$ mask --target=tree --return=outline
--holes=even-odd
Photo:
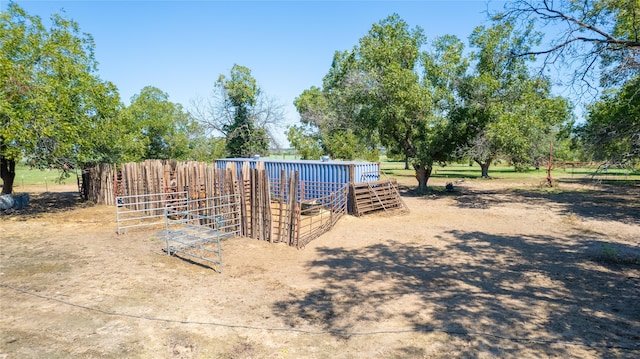
[[[444,159],[444,155],[436,145],[442,120],[432,112],[432,100],[429,92],[420,80],[419,62],[421,54],[420,49],[427,41],[420,27],[412,29],[398,15],[394,14],[372,26],[368,34],[361,38],[353,53],[355,66],[345,67],[348,71],[342,75],[341,83],[349,84],[346,98],[354,110],[353,117],[355,122],[361,128],[375,131],[375,137],[382,146],[404,154],[416,171],[419,190],[425,190],[434,162]]]
[[[544,78],[530,75],[527,63],[532,57],[514,57],[510,55],[515,52],[526,52],[537,40],[537,34],[530,28],[524,33],[515,31],[513,25],[507,22],[500,22],[491,27],[477,27],[470,37],[470,44],[478,49],[472,55],[475,65],[475,72],[460,81],[457,90],[460,99],[458,107],[451,112],[450,132],[459,133],[458,140],[462,140],[460,155],[471,159],[480,165],[483,177],[488,177],[489,166],[498,157],[507,158],[518,169],[523,169],[535,163],[544,153],[548,153],[549,142],[554,141],[561,128],[570,118],[569,104],[565,99],[552,96],[550,82]]]
[[[48,29],[44,27],[39,17],[29,15],[15,3],[9,3],[7,11],[0,13],[0,127],[0,174],[3,180],[3,194],[12,193],[15,174],[15,162],[26,156],[30,165],[39,168],[57,168],[66,173],[84,160],[96,156],[93,143],[104,122],[116,114],[119,101],[113,85],[100,80],[96,73],[98,67],[93,54],[94,43],[90,35],[81,33],[78,24],[55,14],[51,17],[52,26]]]
[[[320,140],[310,127],[310,125],[306,125],[302,125],[289,127],[287,133],[287,138],[292,147],[296,149],[303,160],[318,159],[322,154],[322,149],[320,145]]]
[[[278,146],[272,131],[284,120],[284,113],[281,105],[277,104],[275,100],[266,96],[259,87],[255,78],[251,75],[251,71],[246,67],[235,64],[231,70],[229,76],[220,75],[215,84],[212,100],[206,103],[200,101],[193,104],[195,116],[201,124],[211,131],[222,134],[226,139],[227,155],[234,157],[249,157],[256,154],[262,155],[267,153],[270,145]]]
[[[368,123],[378,130],[381,142],[391,153],[402,153],[414,167],[418,181],[418,190],[425,190],[434,164],[444,165],[455,157],[455,149],[461,144],[466,142],[469,124],[456,124],[451,121],[461,99],[457,91],[468,69],[468,60],[464,55],[464,47],[461,41],[454,36],[448,35],[435,38],[427,52],[420,50],[426,41],[420,28],[409,31],[406,24],[396,16],[391,16],[373,28],[360,42],[360,55],[363,59],[363,71],[368,74],[373,90],[365,92],[364,119],[374,119]]]
[[[461,100],[459,89],[464,80],[469,67],[469,60],[464,54],[464,45],[460,39],[451,35],[444,35],[433,40],[430,49],[422,55],[425,75],[422,83],[429,93],[433,104],[432,115],[436,120],[431,126],[430,141],[427,147],[431,153],[429,157],[443,165],[456,157],[456,151],[462,144],[466,143],[470,126],[462,126],[455,122],[456,117],[452,116],[458,108]]]
[[[434,158],[431,143],[438,127],[438,118],[430,115],[432,101],[427,90],[420,82],[419,70],[420,48],[425,44],[426,39],[421,28],[417,27],[412,30],[398,15],[394,14],[372,26],[367,35],[360,39],[357,51],[359,62],[359,70],[366,75],[360,76],[362,90],[357,98],[362,105],[358,119],[367,127],[376,128],[382,147],[399,149],[408,158],[416,171],[419,190],[425,190],[432,170],[432,164],[439,158]]]
[[[638,98],[628,95],[640,73],[640,4],[637,0],[545,1],[522,0],[507,3],[504,12],[495,16],[498,20],[511,22],[516,21],[524,26],[536,25],[539,30],[555,35],[541,47],[522,52],[514,52],[516,56],[538,55],[542,57],[543,68],[557,67],[563,69],[574,69],[570,81],[575,87],[589,90],[594,96],[602,90],[606,90],[598,105],[588,108],[587,122],[579,133],[586,136],[579,141],[590,148],[606,147],[614,162],[624,158],[639,158],[638,152],[634,148],[633,133],[640,133],[640,124],[630,115],[633,111],[621,110],[627,106],[633,109],[634,103],[621,104],[618,100]],[[614,108],[620,109],[625,115],[620,118],[604,118],[604,116],[620,114],[617,110],[609,111]],[[619,153],[622,148],[628,149],[628,153]]]
[[[540,47],[522,52],[514,52],[516,56],[542,55],[543,67],[566,67],[576,69],[571,82],[583,84],[594,90],[598,87],[597,80],[601,80],[599,85],[605,87],[623,82],[634,77],[640,67],[638,56],[640,49],[640,3],[636,0],[611,1],[607,0],[583,1],[520,0],[507,2],[504,12],[494,15],[495,19],[520,24],[524,27],[535,25],[539,31],[555,35]]]
[[[225,139],[217,137],[210,137],[206,135],[204,129],[196,129],[191,134],[198,134],[190,139],[189,145],[190,149],[190,154],[189,159],[202,162],[211,162],[212,159],[224,158],[226,153],[225,148]]]
[[[318,87],[312,86],[310,89],[304,90],[302,94],[294,99],[294,104],[300,116],[301,125],[292,126],[287,129],[287,138],[291,146],[297,150],[303,160],[316,159],[323,155],[323,132],[327,132],[335,118],[332,107],[330,103],[329,96]]]
[[[157,88],[148,86],[132,97],[130,106],[126,110],[134,124],[132,130],[137,131],[140,141],[144,144],[145,150],[142,159],[176,159],[181,160],[188,159],[190,155],[190,143],[192,135],[200,133],[196,122],[191,118],[190,114],[184,111],[181,105],[169,101],[169,95]]]
[[[333,127],[333,123],[338,121],[338,116],[341,114],[334,110],[334,107],[331,102],[330,94],[315,86],[312,87],[303,91],[301,95],[295,98],[294,105],[300,115],[300,121],[304,124],[320,129],[329,127]]]
[[[352,160],[356,158],[377,159],[378,155],[376,136],[374,131],[355,120],[360,104],[352,100],[362,91],[362,79],[356,77],[354,52],[346,51],[335,53],[333,62],[328,74],[324,77],[322,89],[314,86],[304,91],[294,102],[305,128],[304,133],[309,136],[304,142],[305,144],[315,140],[321,152],[333,158]]]
[[[598,160],[605,160],[624,165],[633,164],[640,156],[640,76],[628,82],[619,89],[615,89],[605,92],[600,100],[588,107],[587,122],[581,126],[578,130],[589,152]]]
[[[320,129],[318,135],[326,149],[335,144],[343,144],[359,140],[348,148],[364,145],[373,155],[381,145],[390,153],[406,158],[416,171],[419,190],[425,190],[434,164],[447,162],[452,156],[454,146],[450,140],[455,133],[447,132],[448,114],[451,109],[451,92],[459,76],[465,72],[467,65],[462,53],[462,43],[451,35],[437,40],[434,46],[438,53],[430,54],[420,50],[427,43],[421,27],[411,28],[395,13],[374,25],[352,50],[335,53],[333,62],[328,74],[324,77],[322,89],[314,88],[305,91],[295,102],[303,122],[312,123]]]
[[[125,162],[138,161],[144,158],[147,144],[141,136],[140,130],[134,120],[127,112],[119,97],[116,87],[110,83],[96,85],[94,103],[96,114],[95,121],[89,128],[85,136],[88,140],[85,146],[79,149],[78,164],[105,163],[115,164]]]

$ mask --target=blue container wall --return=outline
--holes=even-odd
[[[295,161],[263,159],[237,158],[235,159],[219,159],[215,161],[216,167],[220,169],[226,168],[228,163],[235,163],[239,171],[245,161],[249,163],[250,168],[256,168],[256,164],[260,162],[264,164],[264,168],[268,171],[270,178],[280,178],[281,171],[285,170],[287,178],[293,171],[299,171],[299,180],[304,181],[339,183],[359,183],[379,180],[379,163],[366,162],[320,161]],[[351,178],[351,169],[353,169],[353,178]]]

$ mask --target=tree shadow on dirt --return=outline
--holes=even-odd
[[[604,220],[618,221],[629,224],[640,224],[640,185],[610,185],[604,184],[594,185],[592,190],[581,191],[573,190],[564,190],[561,183],[559,192],[532,191],[515,191],[521,197],[523,202],[554,202],[562,205],[567,213],[574,213],[582,217]]]
[[[563,189],[561,185],[558,189],[502,189],[478,191],[474,190],[462,189],[453,196],[458,207],[463,208],[489,209],[494,206],[500,205],[504,203],[518,202],[524,204],[545,206],[556,204],[560,205],[564,214],[574,214],[586,218],[615,221],[630,224],[640,224],[640,186],[621,186],[599,185],[587,190]]]
[[[42,192],[44,193],[30,194],[29,203],[27,206],[21,209],[11,209],[0,211],[0,217],[6,217],[35,218],[47,213],[53,213],[71,211],[79,208],[83,208],[94,205],[92,203],[81,200],[78,192]]]
[[[607,357],[613,353],[627,355],[640,349],[640,307],[636,304],[640,293],[639,266],[635,263],[605,263],[596,255],[602,243],[593,238],[580,239],[579,244],[568,244],[555,238],[543,236],[505,236],[452,230],[443,233],[439,240],[449,242],[445,248],[419,244],[408,244],[391,241],[358,249],[318,248],[320,259],[309,263],[308,270],[324,283],[323,288],[275,304],[274,311],[292,326],[320,326],[340,337],[347,337],[358,331],[395,329],[384,325],[390,319],[405,318],[417,332],[442,332],[461,336],[474,344],[459,349],[462,356],[476,357],[485,349],[488,356],[517,357],[522,345],[559,357],[570,357],[570,343],[586,348],[598,356]],[[404,303],[400,308],[393,303]]]
[[[398,191],[402,197],[432,198],[455,195],[455,193],[451,193],[446,191],[445,186],[436,186],[432,185],[428,186],[426,190],[422,191],[418,190],[416,186],[398,185]]]

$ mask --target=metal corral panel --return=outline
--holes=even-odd
[[[306,181],[340,183],[361,183],[379,180],[379,163],[367,162],[332,161],[312,160],[285,160],[254,158],[233,158],[229,159],[219,159],[215,160],[216,168],[222,169],[226,168],[229,163],[235,163],[239,171],[245,162],[249,163],[249,168],[256,168],[256,164],[259,162],[264,164],[264,169],[268,171],[270,178],[280,178],[281,172],[284,169],[288,178],[290,172],[299,171],[299,180]]]

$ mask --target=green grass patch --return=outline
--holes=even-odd
[[[72,174],[67,178],[60,179],[61,172],[57,170],[45,170],[33,169],[22,163],[18,163],[16,166],[16,176],[14,180],[14,189],[20,189],[18,187],[38,185],[61,184],[76,183],[76,176]]]
[[[590,178],[604,182],[609,182],[623,185],[626,181],[633,185],[640,181],[640,173],[621,169],[610,169],[606,171],[600,171],[596,168],[557,168],[552,170],[551,174],[553,179]],[[463,164],[456,163],[445,166],[434,166],[431,178],[467,178],[472,179],[481,178],[481,169],[476,163],[471,166],[467,163]],[[547,177],[547,172],[545,168],[527,170],[518,172],[513,167],[500,164],[489,167],[489,177],[496,179],[543,179]],[[398,161],[385,161],[380,163],[381,171],[390,176],[405,177],[414,177],[415,172],[412,168],[405,171],[405,166],[404,162]]]

